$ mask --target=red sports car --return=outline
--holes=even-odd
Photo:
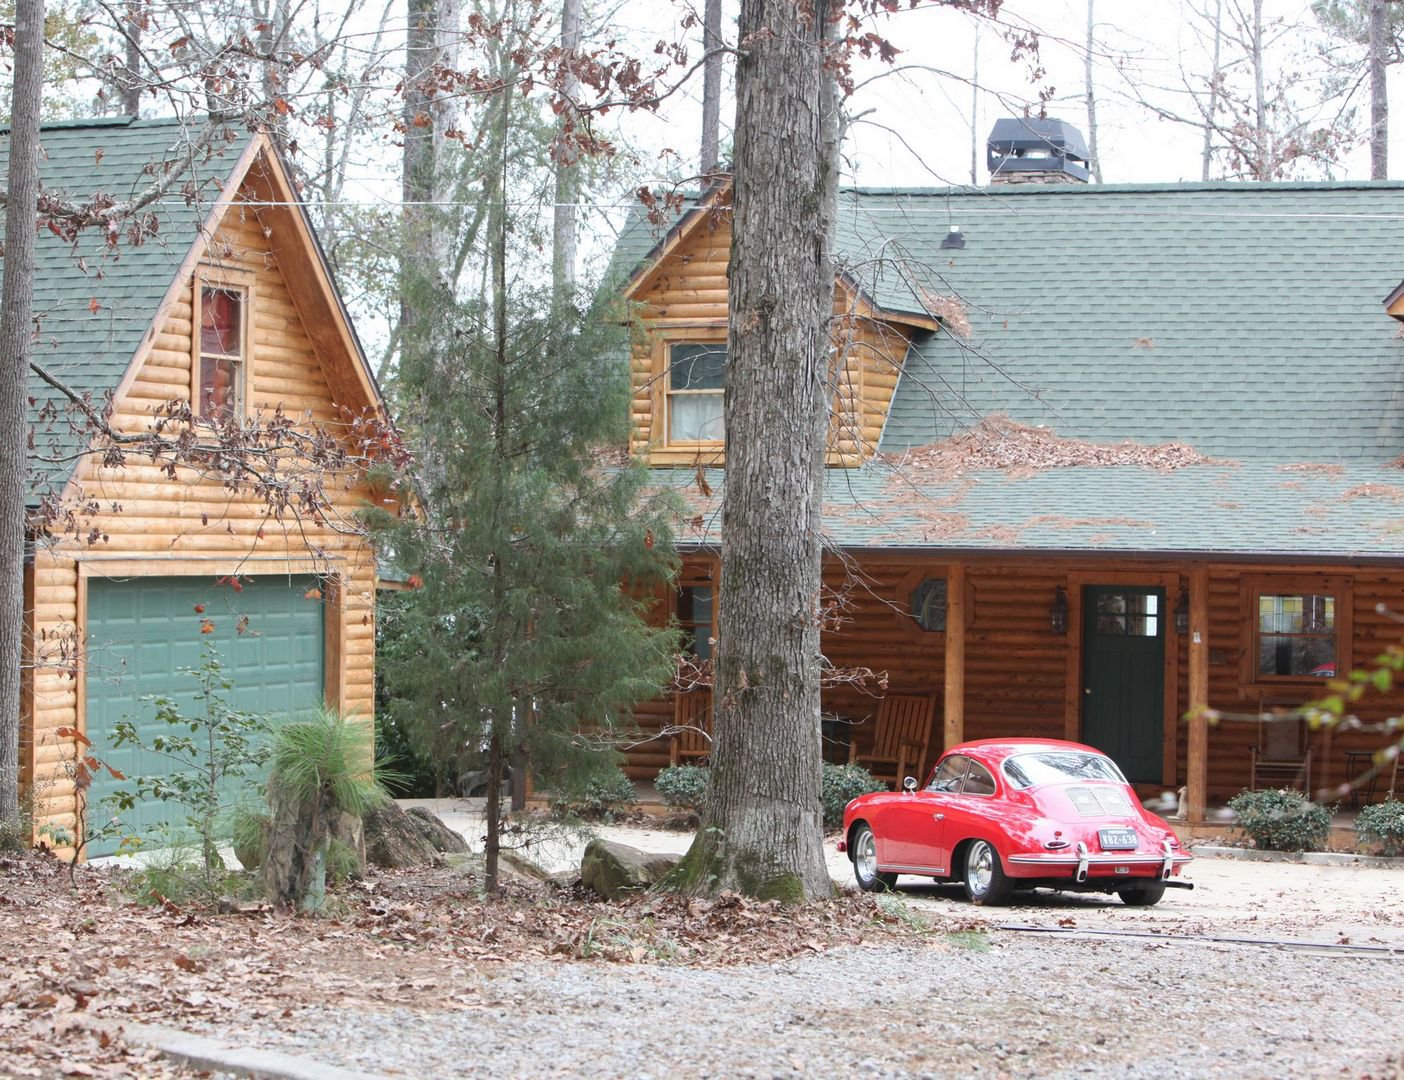
[[[1061,740],[977,740],[954,747],[939,760],[924,790],[909,776],[902,792],[880,792],[859,797],[847,805],[839,849],[850,855],[859,887],[867,891],[892,888],[900,873],[963,883],[966,894],[975,904],[1005,903],[1016,889],[1044,888],[1115,893],[1129,906],[1157,904],[1168,887],[1193,888],[1177,876],[1191,859],[1166,821],[1144,809],[1114,761],[1091,747]]]

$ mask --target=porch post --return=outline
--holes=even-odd
[[[953,563],[947,567],[947,605],[944,668],[944,747],[948,749],[964,740],[965,631],[966,621],[965,568],[963,564]]]
[[[1189,574],[1188,702],[1190,716],[1187,759],[1187,815],[1190,822],[1197,823],[1205,821],[1207,791],[1208,721],[1203,711],[1209,707],[1208,674],[1209,643],[1208,636],[1208,567],[1196,566]]]

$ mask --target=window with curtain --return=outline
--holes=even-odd
[[[686,342],[671,344],[668,348],[667,405],[668,443],[705,442],[721,442],[724,436],[723,415],[723,389],[727,350],[724,342],[701,343]]]
[[[225,287],[202,287],[200,297],[199,373],[197,412],[204,419],[221,421],[242,415],[245,372],[245,316],[246,296],[241,291]]]

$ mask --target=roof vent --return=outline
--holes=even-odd
[[[1056,119],[1004,118],[996,121],[987,141],[987,161],[993,183],[1086,183],[1089,178],[1089,153],[1081,132],[1070,124]]]
[[[959,225],[950,225],[949,230],[945,237],[944,236],[939,247],[944,250],[957,249],[964,248],[966,242]]]

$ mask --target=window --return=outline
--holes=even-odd
[[[947,607],[947,581],[943,578],[926,578],[912,591],[910,599],[910,609],[913,618],[923,631],[944,633],[946,629]]]
[[[962,755],[951,755],[943,760],[937,770],[927,790],[935,792],[957,792],[970,762],[968,758]]]
[[[1336,606],[1334,596],[1314,593],[1300,594],[1263,594],[1258,596],[1257,627],[1257,675],[1264,676],[1332,677],[1336,671]]]
[[[1099,594],[1096,599],[1095,621],[1096,631],[1099,635],[1156,637],[1159,632],[1159,597],[1156,593],[1128,590]]]
[[[668,362],[666,386],[667,406],[667,440],[668,444],[707,442],[722,442],[724,435],[723,410],[723,384],[727,353],[726,342],[685,342],[667,344]]]
[[[713,590],[711,586],[682,586],[676,592],[675,605],[677,621],[684,637],[683,647],[684,653],[698,660],[711,660],[711,645],[713,610]]]
[[[242,416],[244,409],[247,294],[242,290],[228,287],[202,286],[200,290],[196,414],[203,419],[221,421]]]

